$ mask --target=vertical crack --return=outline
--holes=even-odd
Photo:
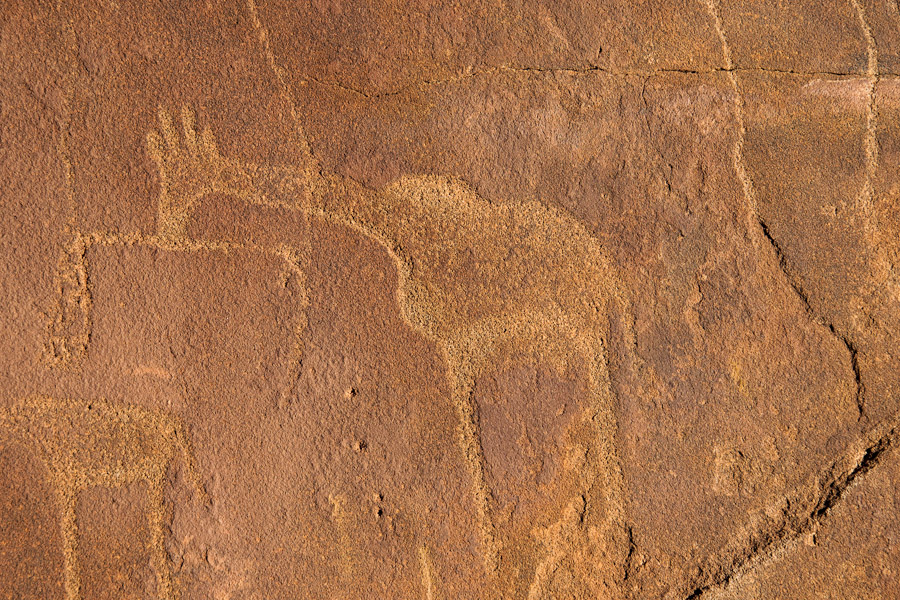
[[[633,528],[631,524],[626,524],[625,528],[626,532],[627,542],[628,547],[626,556],[624,560],[624,570],[623,581],[627,581],[630,577],[633,569],[633,563],[636,546],[634,539]]]
[[[859,365],[858,349],[855,344],[849,337],[838,331],[833,323],[821,316],[812,308],[809,297],[797,279],[791,273],[787,265],[786,257],[780,245],[771,234],[768,225],[760,216],[756,215],[757,220],[764,237],[773,249],[778,260],[781,271],[785,276],[790,286],[802,302],[805,311],[810,319],[827,329],[835,339],[839,341],[849,354],[850,364],[855,380],[855,400],[858,414],[857,419],[861,420],[864,416],[865,406],[865,392]]]
[[[720,16],[716,0],[704,0],[712,18],[721,43],[724,63],[735,94],[735,116],[739,127],[733,150],[733,161],[736,174],[742,185],[751,218],[750,226],[758,229],[776,255],[781,270],[789,285],[800,299],[809,318],[825,328],[847,351],[856,386],[855,397],[858,421],[863,419],[865,407],[864,398],[864,388],[859,367],[858,352],[854,343],[844,334],[838,331],[833,323],[821,316],[813,309],[808,295],[797,278],[790,272],[784,252],[771,233],[767,224],[759,213],[753,184],[744,164],[743,150],[746,133],[744,118],[744,101],[738,83],[731,51]],[[874,91],[877,80],[877,53],[874,47],[874,40],[868,27],[863,10],[858,0],[850,0],[857,9],[866,36],[868,48],[868,75],[873,78],[868,112],[866,142],[867,166],[867,181],[863,190],[864,197],[871,198],[871,176],[877,156],[877,146],[874,139]]]
[[[867,52],[867,64],[866,75],[869,80],[868,100],[866,108],[866,129],[864,143],[864,148],[866,156],[866,178],[858,199],[859,207],[867,217],[870,211],[874,196],[873,182],[875,178],[879,151],[877,141],[877,118],[876,93],[880,77],[878,65],[878,53],[875,39],[867,18],[865,9],[859,0],[849,0],[857,13],[861,29],[866,42]]]

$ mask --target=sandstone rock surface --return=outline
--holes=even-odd
[[[562,0],[373,2],[329,0],[9,1],[0,6],[0,389],[0,599],[274,599],[278,598],[581,599],[893,598],[900,594],[900,448],[900,5],[894,0]]]

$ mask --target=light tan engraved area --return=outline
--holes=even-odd
[[[45,356],[52,366],[66,368],[77,366],[87,353],[91,332],[92,304],[85,262],[86,240],[80,233],[74,232],[71,242],[62,249],[56,273],[56,288],[57,304],[52,307],[48,317],[47,329],[48,337],[45,349]]]
[[[446,361],[449,387],[459,416],[459,444],[470,472],[481,529],[485,566],[489,574],[497,575],[501,566],[491,513],[491,494],[486,485],[477,411],[472,395],[476,380],[515,356],[545,361],[559,370],[586,366],[592,405],[582,414],[585,444],[591,457],[581,474],[573,498],[591,497],[582,521],[585,528],[603,529],[620,542],[625,536],[621,473],[615,445],[616,424],[606,362],[609,319],[618,316],[629,332],[628,301],[600,246],[575,219],[535,202],[488,203],[459,181],[443,177],[405,177],[378,193],[336,176],[320,175],[315,165],[301,165],[294,169],[247,165],[223,158],[209,129],[196,133],[193,112],[183,107],[178,128],[168,112],[161,109],[159,130],[148,133],[148,148],[162,179],[158,241],[166,247],[189,247],[196,242],[187,238],[186,226],[202,195],[214,191],[257,204],[290,207],[352,228],[380,242],[396,262],[399,274],[397,301],[408,324],[438,345]],[[560,555],[558,541],[546,553]],[[634,344],[628,332],[626,344]]]
[[[313,255],[308,234],[312,222],[338,225],[379,244],[397,268],[396,305],[406,325],[431,343],[444,362],[446,391],[455,410],[456,439],[443,441],[462,457],[471,490],[470,504],[459,509],[476,513],[476,539],[489,586],[477,592],[484,598],[620,598],[625,580],[648,561],[635,550],[619,447],[618,407],[610,372],[613,354],[639,372],[630,292],[601,242],[580,219],[540,198],[484,196],[459,176],[402,175],[377,190],[322,167],[302,130],[287,72],[278,63],[255,0],[241,0],[240,14],[291,112],[299,159],[293,164],[262,164],[239,159],[218,142],[230,140],[217,126],[214,104],[201,108],[161,99],[154,118],[139,132],[148,170],[158,187],[154,233],[78,229],[72,160],[67,144],[72,77],[67,73],[57,153],[62,164],[69,216],[53,282],[56,300],[46,313],[44,357],[51,367],[69,370],[72,382],[90,354],[93,322],[90,253],[104,247],[146,247],[204,258],[207,253],[255,252],[284,261],[286,275],[300,282],[290,369],[298,380],[302,366],[309,302],[307,267]],[[82,600],[77,502],[84,489],[146,483],[150,549],[158,599],[175,599],[181,595],[166,548],[168,517],[163,497],[172,468],[185,472],[199,502],[207,502],[185,428],[176,417],[127,404],[35,396],[0,411],[0,443],[24,443],[46,464],[60,509],[66,600]],[[840,352],[856,376],[856,400],[861,420],[865,406],[856,346],[844,332],[816,313],[760,213],[758,180],[745,157],[749,112],[741,85],[747,73],[858,76],[866,91],[863,184],[851,192],[867,241],[877,246],[876,191],[879,161],[891,155],[879,146],[878,92],[891,84],[879,71],[879,49],[870,22],[871,1],[849,0],[865,45],[865,70],[857,73],[770,70],[739,65],[722,1],[702,0],[694,7],[707,16],[719,67],[649,69],[603,67],[550,69],[496,65],[418,88],[495,74],[582,73],[597,71],[620,79],[706,75],[726,77],[734,134],[725,136],[725,168],[736,177],[738,219],[745,219],[749,238],[801,301],[800,315],[841,344]],[[562,471],[558,504],[539,515],[541,523],[507,532],[491,478],[476,392],[479,382],[507,368],[524,364],[551,368],[555,374],[581,376],[588,397],[559,438]],[[889,428],[840,458],[808,495],[802,486],[765,510],[769,521],[794,519],[818,495],[807,522],[782,526],[746,525],[748,543],[739,540],[707,560],[689,551],[695,589],[666,591],[691,599],[711,594],[771,558],[815,528],[846,487],[870,468],[896,437],[896,420]],[[203,202],[212,195],[242,203],[242,209],[273,208],[307,226],[281,241],[223,240],[196,233]],[[712,491],[730,501],[761,494],[768,474],[761,461],[731,445],[713,445]],[[352,487],[329,493],[321,508],[337,533],[334,568],[341,586],[358,586],[364,561],[356,541]],[[467,573],[442,571],[441,545],[414,532],[413,558],[405,565],[425,600],[448,597],[441,584],[465,581]],[[71,25],[63,24],[72,70],[84,52]],[[677,337],[661,330],[649,344],[677,345]],[[708,368],[692,363],[672,371],[675,379]],[[677,431],[678,440],[705,433],[698,426]],[[661,265],[635,254],[636,269]],[[697,286],[696,304],[717,302]],[[697,339],[706,335],[698,315],[691,324]],[[690,394],[703,395],[709,390],[693,384]],[[771,528],[786,533],[762,539]],[[625,226],[640,228],[640,217]]]
[[[55,276],[56,303],[48,311],[46,319],[47,340],[44,349],[43,357],[54,367],[70,368],[77,367],[86,355],[90,339],[92,324],[92,302],[85,263],[86,241],[75,226],[76,204],[73,177],[73,169],[68,140],[73,88],[72,65],[67,63],[63,78],[62,113],[59,117],[60,127],[56,145],[56,154],[62,165],[63,171],[66,218],[65,235],[68,241],[61,249]],[[61,30],[67,49],[67,60],[71,60],[78,55],[74,29],[70,23],[57,14]],[[61,10],[59,3],[56,8],[57,13]]]
[[[626,535],[622,477],[615,444],[616,426],[606,361],[610,319],[619,318],[626,331],[626,346],[634,346],[628,300],[599,243],[572,217],[534,201],[493,203],[479,197],[461,181],[443,177],[405,177],[377,193],[340,177],[322,173],[309,152],[307,163],[289,167],[246,164],[223,157],[208,126],[197,131],[194,112],[183,106],[175,117],[161,106],[156,127],[147,134],[146,146],[160,179],[156,236],[77,231],[75,247],[67,251],[61,264],[61,306],[78,306],[85,332],[65,337],[51,335],[52,347],[69,348],[75,341],[79,356],[88,352],[90,295],[83,255],[88,247],[145,245],[182,252],[252,250],[282,258],[303,282],[304,244],[268,246],[189,238],[189,220],[204,196],[216,192],[254,204],[292,209],[353,228],[383,245],[398,267],[397,301],[408,324],[437,344],[446,361],[449,387],[459,418],[459,446],[469,470],[480,530],[485,568],[490,576],[499,577],[502,566],[491,511],[491,493],[486,484],[477,412],[473,396],[475,381],[513,358],[545,361],[558,370],[585,368],[592,402],[576,426],[578,442],[590,457],[580,472],[573,474],[572,502],[581,503],[580,537],[559,526],[535,536],[534,545],[540,564],[530,596],[539,598],[549,586],[547,572],[573,567],[570,556],[583,551],[583,543],[599,546],[597,553],[619,564],[625,552],[608,551],[609,547],[624,548]],[[296,369],[300,364],[304,320],[298,320]],[[438,595],[430,567],[426,569],[429,594]],[[603,588],[601,573],[596,581],[579,584],[586,589]]]
[[[78,600],[83,598],[80,582],[78,525],[75,510],[80,491],[95,486],[114,488],[141,481],[147,485],[147,517],[151,539],[147,541],[156,575],[157,599],[168,600],[178,597],[164,544],[165,508],[163,502],[164,478],[173,461],[178,460],[203,503],[208,499],[197,474],[186,432],[179,422],[166,415],[132,406],[124,406],[101,400],[79,400],[36,397],[26,399],[0,413],[0,441],[24,444],[41,459],[49,472],[59,508],[63,545],[66,600]]]
[[[535,533],[534,545],[539,564],[530,596],[543,598],[550,589],[549,571],[580,575],[571,558],[592,544],[614,572],[621,564],[627,544],[622,476],[616,449],[616,424],[606,360],[610,319],[619,319],[625,331],[626,352],[634,345],[628,299],[598,242],[572,217],[534,201],[488,202],[458,180],[442,177],[406,177],[378,192],[322,171],[304,143],[304,164],[274,167],[243,163],[222,156],[209,126],[198,129],[192,109],[182,106],[176,118],[162,106],[157,127],[147,132],[146,146],[160,179],[156,236],[82,233],[86,245],[148,245],[176,251],[249,249],[283,257],[302,278],[303,245],[266,247],[189,238],[187,225],[203,197],[212,193],[228,195],[249,203],[292,209],[352,228],[382,244],[398,266],[399,280],[396,297],[406,322],[437,345],[446,361],[448,384],[459,419],[459,445],[471,477],[486,571],[492,578],[501,576],[501,550],[497,541],[473,394],[476,379],[513,360],[541,360],[560,370],[584,368],[588,382],[591,404],[574,427],[576,442],[589,459],[573,474],[572,503],[581,505],[579,522]],[[268,62],[280,84],[284,85],[252,0],[247,4]],[[579,589],[598,590],[605,586],[602,573],[579,585]],[[297,331],[298,353],[302,351],[303,319]],[[570,530],[576,526],[584,531],[579,537]]]

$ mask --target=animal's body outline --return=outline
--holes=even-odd
[[[64,560],[64,584],[67,600],[79,600],[82,596],[78,557],[78,531],[75,511],[78,495],[87,488],[98,486],[112,488],[142,482],[146,483],[147,517],[150,536],[149,550],[156,576],[157,596],[160,600],[173,600],[177,593],[164,544],[163,521],[164,517],[163,496],[164,477],[171,464],[179,456],[190,481],[203,502],[209,501],[195,468],[191,446],[184,427],[179,420],[164,413],[98,399],[89,400],[36,396],[26,398],[0,411],[0,443],[5,436],[11,442],[21,444],[38,457],[47,470],[59,507]]]
[[[250,203],[294,209],[356,230],[381,244],[398,265],[397,301],[405,321],[437,346],[445,360],[450,393],[459,416],[460,445],[472,478],[487,573],[497,575],[499,566],[474,399],[474,381],[491,370],[510,348],[538,357],[559,369],[586,363],[591,404],[583,418],[594,426],[598,438],[591,458],[606,465],[579,484],[582,496],[604,489],[606,519],[624,539],[625,521],[623,478],[617,455],[615,410],[608,370],[609,317],[620,314],[627,350],[634,348],[629,302],[599,242],[574,217],[536,201],[489,202],[456,179],[436,176],[404,177],[380,191],[373,191],[346,177],[324,173],[308,150],[299,166],[273,167],[238,162],[221,156],[210,128],[197,132],[193,111],[182,106],[180,129],[166,109],[159,110],[159,130],[147,134],[147,148],[161,178],[156,238],[164,245],[183,248],[195,243],[187,233],[191,217],[204,196],[213,192],[236,197]],[[457,285],[447,273],[462,277],[480,275],[480,289]],[[586,515],[599,509],[590,501]]]

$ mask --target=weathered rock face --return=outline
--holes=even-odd
[[[890,598],[900,593],[897,512],[900,351],[900,6],[892,0],[711,0],[471,3],[218,0],[203,2],[18,2],[0,6],[0,267],[4,304],[0,329],[0,598],[526,598]]]

